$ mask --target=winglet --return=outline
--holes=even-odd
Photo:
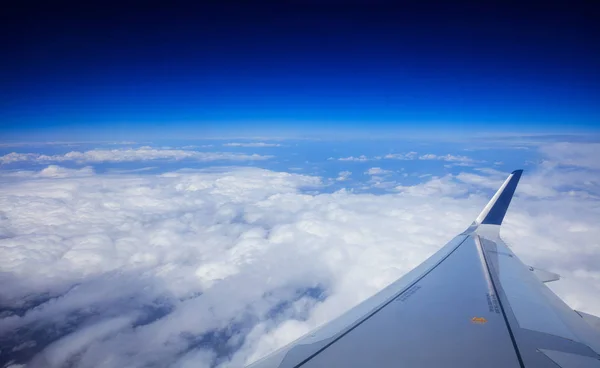
[[[514,170],[508,177],[479,215],[475,221],[474,225],[486,224],[493,225],[501,225],[516,188],[522,174],[523,170]]]

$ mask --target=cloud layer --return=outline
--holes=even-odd
[[[159,160],[179,160],[212,161],[225,160],[234,161],[263,160],[271,158],[272,156],[253,154],[248,154],[224,152],[203,152],[186,150],[164,149],[158,149],[150,147],[141,147],[136,149],[124,149],[104,150],[98,149],[81,152],[77,151],[73,151],[60,155],[48,155],[33,153],[10,153],[0,157],[0,164],[7,164],[21,162],[33,162],[38,163],[61,162],[73,161],[79,163],[120,162]]]
[[[392,153],[381,156],[368,157],[364,155],[356,156],[342,157],[337,159],[339,161],[363,162],[386,159],[395,160],[411,161],[414,160],[433,160],[449,162],[461,166],[468,166],[478,162],[485,162],[483,161],[479,161],[463,155],[451,155],[453,154],[440,155],[429,153],[420,155],[416,152],[412,151],[405,153]],[[335,160],[335,158],[331,157],[328,160]]]
[[[492,169],[428,178],[416,185],[398,185],[393,193],[383,195],[357,194],[345,190],[329,193],[320,189],[326,184],[318,177],[250,168],[176,171],[159,175],[123,174],[95,174],[91,168],[74,170],[52,165],[41,171],[0,174],[0,316],[0,364],[30,362],[31,366],[158,366],[238,367],[263,355],[336,316],[403,275],[469,225],[507,174]],[[533,172],[526,173],[507,217],[502,235],[524,262],[562,274],[566,279],[550,285],[573,307],[600,315],[600,240],[597,173],[575,168],[564,170],[549,161]],[[383,174],[377,167],[370,174]]]
[[[230,143],[226,143],[222,145],[224,146],[229,147],[281,147],[281,144],[275,143],[255,142],[246,142],[242,143],[238,142],[234,142]]]

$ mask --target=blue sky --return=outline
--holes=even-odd
[[[244,135],[292,136],[390,134],[415,134],[432,128],[439,132],[598,132],[600,87],[598,46],[589,35],[597,26],[588,16],[587,9],[555,5],[543,9],[531,8],[512,9],[490,6],[441,6],[432,11],[426,6],[335,6],[331,5],[221,6],[215,4],[188,8],[123,8],[116,12],[83,4],[65,9],[61,16],[47,17],[44,8],[16,10],[4,34],[21,34],[21,39],[11,39],[3,62],[0,123],[3,140],[61,139],[146,139]]]

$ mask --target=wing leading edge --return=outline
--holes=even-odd
[[[523,171],[518,170],[511,173],[471,226],[410,272],[372,297],[330,322],[249,366],[253,368],[368,367],[465,367],[474,366],[497,367],[600,367],[600,335],[577,313],[571,309],[542,283],[539,277],[520,261],[499,237],[499,230]]]

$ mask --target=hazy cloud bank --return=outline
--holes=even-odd
[[[272,156],[253,154],[248,154],[225,152],[203,152],[186,150],[164,149],[157,149],[149,147],[142,147],[135,149],[124,149],[104,150],[98,149],[81,152],[75,151],[60,155],[46,155],[34,153],[10,153],[0,157],[0,163],[5,164],[20,162],[33,162],[38,163],[61,162],[70,161],[80,163],[117,162],[147,161],[150,160],[179,160],[214,161],[223,160],[234,161],[263,160],[271,158]]]

